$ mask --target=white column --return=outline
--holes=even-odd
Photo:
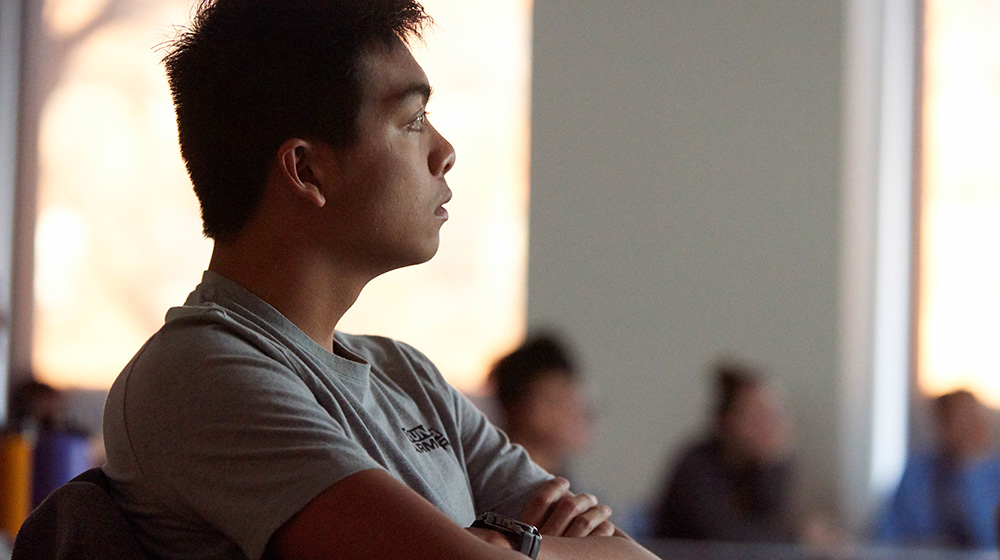
[[[915,6],[908,0],[850,0],[846,11],[843,176],[843,210],[840,343],[842,391],[841,455],[843,472],[842,489],[847,518],[856,532],[868,529],[874,509],[899,480],[907,454],[909,393],[911,384],[910,359],[913,169],[913,122],[915,91]]]
[[[4,0],[0,5],[0,423],[6,422],[9,371],[10,365],[13,269],[15,226],[15,209],[17,173],[17,162],[21,35],[21,0]]]

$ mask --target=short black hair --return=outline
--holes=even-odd
[[[10,425],[20,429],[24,429],[30,426],[41,429],[48,430],[55,429],[59,424],[59,420],[50,416],[40,416],[40,404],[45,401],[61,398],[61,392],[50,385],[34,380],[29,380],[20,384],[13,392],[10,399],[9,420]]]
[[[732,360],[727,359],[717,362],[714,367],[715,381],[715,398],[714,411],[716,421],[720,421],[732,411],[739,396],[746,390],[760,386],[764,383],[762,375],[759,371],[745,364]]]
[[[939,421],[944,420],[945,417],[952,412],[959,402],[979,402],[975,394],[966,389],[959,389],[941,395],[933,399],[933,409],[936,417]]]
[[[527,393],[529,385],[536,380],[553,374],[564,375],[575,380],[578,376],[575,362],[564,342],[551,333],[540,333],[531,336],[519,347],[496,362],[489,375],[489,380],[495,391],[496,399],[503,410],[508,411],[519,405],[520,401]]]
[[[272,159],[280,145],[292,137],[324,142],[336,148],[350,145],[357,139],[357,120],[365,91],[360,63],[364,55],[379,44],[387,47],[420,36],[431,20],[416,0],[205,0],[199,6],[191,25],[167,46],[164,60],[175,107],[181,153],[201,206],[204,234],[218,241],[229,241],[242,230],[259,205]]]

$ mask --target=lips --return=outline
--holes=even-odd
[[[446,220],[449,216],[447,209],[443,206],[450,201],[452,197],[452,193],[450,189],[446,189],[446,191],[443,200],[434,212],[435,216]]]

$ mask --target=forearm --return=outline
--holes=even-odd
[[[547,536],[543,537],[537,560],[647,560],[658,559],[624,533],[616,529],[614,536],[565,537]],[[508,550],[512,548],[507,538],[492,530],[470,528],[468,531],[487,543],[492,544],[496,548]],[[516,556],[524,560],[524,556]]]
[[[544,537],[537,560],[659,560],[656,556],[631,539],[622,537],[590,537],[582,538]]]

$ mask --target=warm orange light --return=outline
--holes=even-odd
[[[1000,44],[995,30],[1000,26],[1000,13],[995,4],[964,0],[929,0],[926,4],[925,67],[923,118],[923,165],[920,286],[918,326],[918,360],[919,386],[924,393],[935,395],[959,388],[969,388],[994,407],[1000,407],[1000,386],[995,349],[1000,337],[1000,162]]]
[[[64,38],[73,35],[85,27],[92,24],[108,7],[110,0],[45,0],[42,15],[48,32],[55,37]]]
[[[33,361],[39,378],[57,386],[106,388],[146,338],[160,326],[166,309],[183,301],[208,262],[211,246],[202,237],[197,205],[179,157],[168,90],[155,47],[171,35],[171,25],[189,20],[191,0],[146,0],[114,13],[103,13],[109,2],[50,0],[46,7],[49,33],[62,38],[78,32],[53,91],[35,92],[46,100],[40,128],[38,225],[36,235],[36,303]],[[448,178],[454,194],[439,253],[430,263],[388,274],[372,283],[339,327],[350,332],[383,334],[401,339],[424,351],[461,390],[476,390],[496,355],[515,345],[525,332],[530,34],[531,3],[525,0],[481,4],[464,0],[425,0],[424,5],[438,24],[428,37],[429,47],[416,53],[435,87],[431,119],[456,147],[459,162]],[[83,23],[101,21],[93,30]]]

